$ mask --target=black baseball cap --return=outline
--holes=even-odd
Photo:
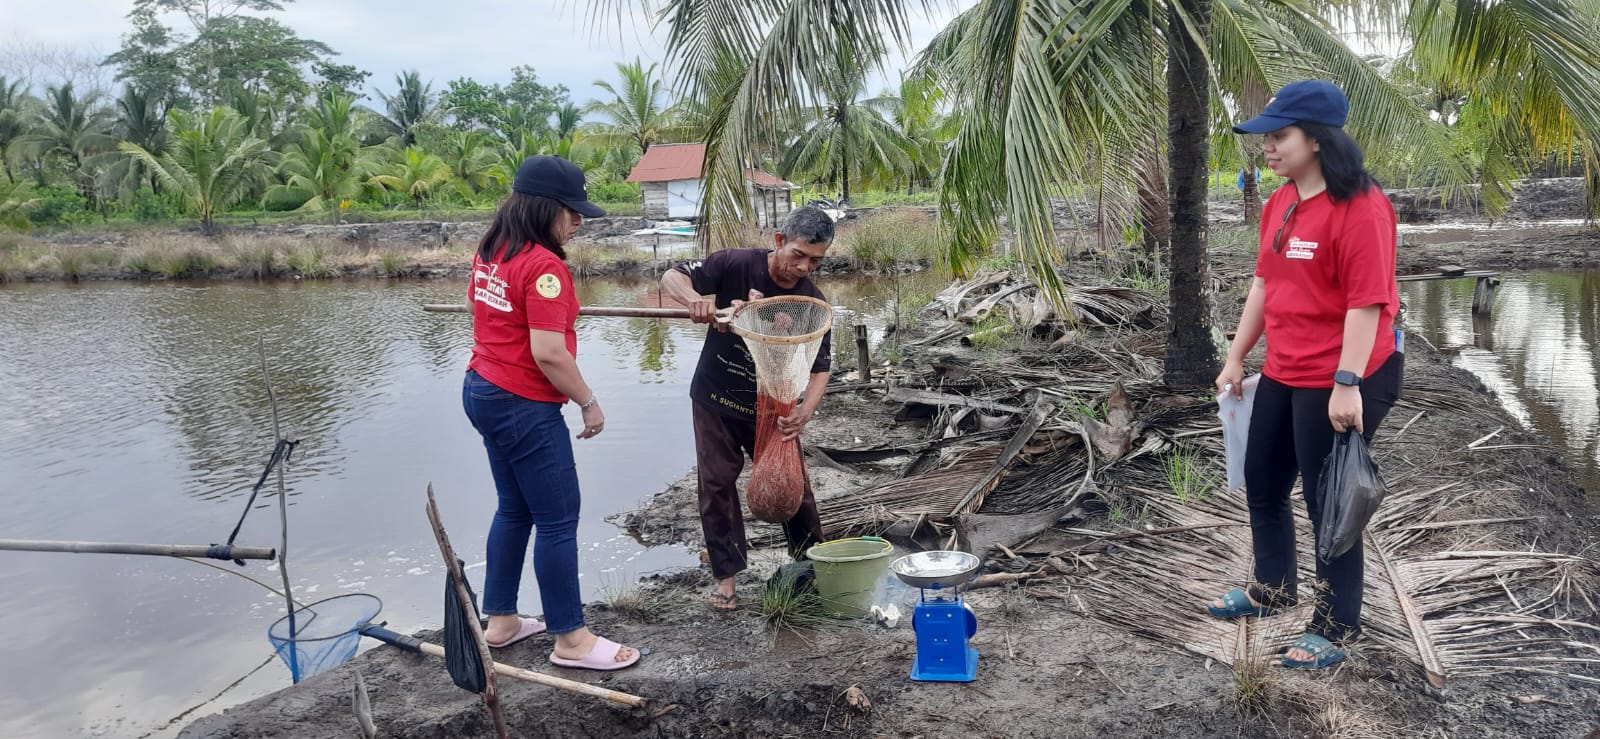
[[[1307,122],[1342,128],[1347,119],[1349,106],[1346,96],[1338,86],[1322,80],[1306,80],[1290,83],[1281,88],[1260,114],[1233,127],[1234,132],[1245,134],[1263,134],[1302,122]]]
[[[588,218],[605,217],[606,211],[588,201],[584,174],[578,166],[558,156],[539,155],[526,158],[517,169],[511,190],[521,193],[553,199]]]

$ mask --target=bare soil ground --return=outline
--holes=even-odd
[[[1595,685],[1536,675],[1453,678],[1444,694],[1429,689],[1415,665],[1369,641],[1359,642],[1345,666],[1311,675],[1273,667],[1258,673],[1216,663],[1159,640],[1137,636],[1087,617],[1078,603],[1015,587],[971,591],[967,597],[978,618],[979,679],[970,685],[910,682],[915,637],[904,620],[894,630],[850,620],[797,629],[772,628],[759,608],[765,577],[786,557],[769,550],[739,579],[740,611],[714,614],[704,601],[711,579],[703,567],[651,578],[629,594],[588,607],[589,622],[601,633],[650,651],[637,667],[612,675],[584,674],[549,667],[550,638],[539,637],[499,653],[501,661],[648,697],[660,715],[501,679],[502,693],[513,735],[535,737],[1091,737],[1300,736],[1337,737],[1585,737],[1600,729],[1600,691]],[[1384,464],[1442,468],[1506,495],[1464,503],[1459,516],[1545,515],[1506,528],[1499,535],[1549,551],[1595,551],[1595,507],[1543,439],[1516,430],[1501,435],[1504,444],[1533,446],[1464,455],[1462,445],[1487,433],[1484,419],[1517,428],[1472,377],[1421,346],[1408,354],[1408,383],[1454,383],[1485,406],[1471,414],[1429,411],[1425,434],[1413,429],[1385,450]],[[183,738],[344,737],[355,735],[351,691],[357,670],[368,684],[380,737],[492,737],[492,727],[478,698],[453,687],[440,661],[385,647],[369,651],[342,668],[188,726]],[[839,393],[825,404],[809,442],[831,447],[910,439],[925,431],[891,420],[896,407],[867,394]],[[622,520],[647,542],[699,542],[692,473]],[[852,475],[813,464],[819,498],[839,495],[892,472],[887,468]],[[856,687],[871,709],[853,708],[846,695]],[[1386,427],[1394,431],[1412,414],[1402,406]],[[753,525],[752,538],[773,532]]]

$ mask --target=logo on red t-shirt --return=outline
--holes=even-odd
[[[546,273],[537,278],[535,285],[537,292],[543,297],[549,299],[557,298],[561,293],[562,285],[561,280],[554,274],[550,273]]]
[[[1318,242],[1306,241],[1291,236],[1284,256],[1289,259],[1311,260],[1315,258]]]
[[[506,295],[508,285],[506,281],[497,276],[501,265],[497,263],[489,264],[486,270],[480,263],[474,271],[474,300],[502,312],[511,312],[513,308]]]

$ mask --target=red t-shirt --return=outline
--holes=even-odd
[[[529,244],[507,263],[501,256],[486,264],[475,256],[467,296],[474,316],[474,347],[469,367],[490,382],[507,391],[531,400],[564,403],[568,400],[545,376],[532,357],[529,329],[564,333],[566,348],[573,357],[577,357],[577,337],[575,327],[579,303],[569,268],[557,255],[542,246]]]
[[[1299,197],[1293,182],[1275,191],[1264,207],[1255,275],[1265,280],[1266,376],[1292,387],[1331,388],[1341,354],[1346,311],[1376,305],[1381,307],[1377,335],[1363,377],[1370,375],[1394,353],[1393,322],[1399,303],[1395,274],[1397,233],[1394,209],[1382,191],[1375,186],[1343,202],[1333,202],[1325,191],[1298,203],[1286,226],[1283,222],[1285,212]],[[1273,239],[1282,226],[1281,253],[1274,250]]]

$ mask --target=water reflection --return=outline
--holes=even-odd
[[[1474,286],[1472,280],[1448,280],[1402,283],[1402,295],[1407,307],[1407,324],[1437,346],[1459,349],[1457,363],[1480,377],[1499,397],[1508,410],[1524,424],[1542,431],[1567,452],[1591,493],[1600,494],[1600,325],[1600,272],[1512,273],[1503,276],[1491,317],[1474,317],[1470,310]]]

